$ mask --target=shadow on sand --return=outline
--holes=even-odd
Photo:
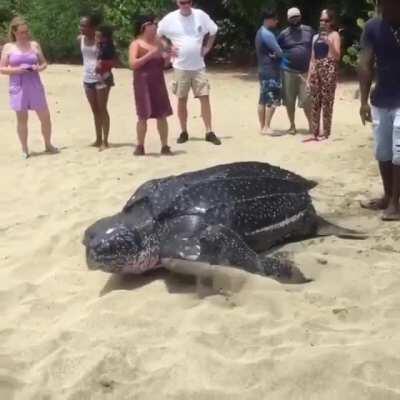
[[[165,282],[167,289],[169,293],[179,294],[196,293],[196,277],[183,275],[172,273],[163,268],[157,270],[148,272],[141,275],[112,275],[100,293],[100,297],[114,291],[129,291],[141,288],[159,280]]]
[[[29,158],[32,158],[46,156],[55,156],[60,155],[61,152],[68,148],[69,147],[64,146],[58,148],[59,151],[54,153],[48,152],[44,150],[39,152],[35,151],[29,153]]]
[[[197,142],[196,141],[208,143],[208,142],[205,141],[204,137],[191,137],[190,136],[189,141]],[[229,140],[233,138],[232,136],[217,136],[222,140]]]

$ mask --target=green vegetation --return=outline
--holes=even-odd
[[[140,14],[149,12],[161,16],[175,7],[173,0],[0,0],[0,39],[5,37],[7,24],[14,14],[22,14],[27,18],[34,36],[40,41],[48,58],[53,61],[72,61],[79,60],[79,51],[75,40],[78,33],[79,16],[86,12],[98,12],[102,14],[105,21],[115,27],[115,37],[123,57],[133,36],[135,19]],[[245,0],[197,0],[196,4],[205,10],[218,22],[220,29],[217,45],[213,55],[216,61],[243,63],[253,60],[253,37],[260,23],[260,12],[263,7],[276,7],[283,22],[285,21],[285,12],[287,8],[295,5],[303,9],[305,23],[318,27],[319,10],[328,6],[336,9],[341,21],[345,45],[348,49],[343,61],[350,66],[356,63],[358,52],[358,42],[362,25],[374,9],[374,0]]]

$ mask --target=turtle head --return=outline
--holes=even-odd
[[[86,248],[86,258],[89,269],[96,270],[100,270],[111,273],[138,274],[148,270],[156,268],[159,263],[159,240],[153,229],[153,223],[145,226],[138,227],[129,223],[123,214],[118,214],[114,216],[101,219],[88,228],[85,232],[83,242]]]

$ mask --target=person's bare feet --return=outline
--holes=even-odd
[[[137,145],[133,154],[136,156],[144,156],[145,154],[145,150],[143,145]]]
[[[102,145],[102,141],[97,140],[90,145],[92,147],[101,147]]]
[[[105,142],[101,144],[99,148],[99,152],[101,152],[108,149],[109,147],[109,146],[108,142]]]
[[[399,205],[389,204],[389,205],[384,211],[381,218],[384,221],[400,221],[400,207]]]
[[[55,154],[59,153],[59,149],[51,144],[49,145],[47,145],[45,149],[46,153]]]
[[[261,135],[266,136],[276,137],[283,136],[284,133],[277,131],[274,130],[270,128],[265,127],[261,132]]]
[[[379,198],[363,201],[360,202],[360,205],[362,208],[374,211],[379,211],[384,210],[388,208],[389,200],[385,197],[381,197],[383,198]]]
[[[268,135],[272,136],[274,132],[270,127],[264,127],[261,133],[263,134],[261,135]]]

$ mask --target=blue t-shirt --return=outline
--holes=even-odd
[[[274,34],[269,30],[263,26],[257,31],[255,42],[259,71],[260,75],[266,78],[271,79],[275,79],[280,77],[280,66],[282,55],[282,51],[276,39]]]
[[[313,29],[310,27],[305,25],[301,25],[297,28],[289,27],[282,31],[278,38],[278,42],[284,53],[284,62],[282,65],[283,69],[298,73],[304,73],[308,72],[311,58],[314,33]]]
[[[375,88],[372,92],[371,97],[371,103],[375,106],[381,108],[387,108],[391,109],[400,107],[400,40],[396,40],[393,28],[387,22],[380,18],[375,18],[367,22],[361,40],[361,45],[363,49],[372,49],[376,57],[377,71],[377,82]]]

